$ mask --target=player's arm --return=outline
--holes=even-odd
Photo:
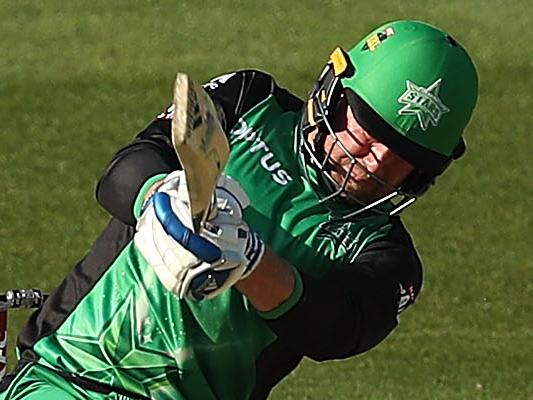
[[[176,218],[186,222],[188,206],[182,203],[186,196],[175,196],[181,191],[173,189],[172,179],[158,190],[167,190],[175,204],[164,215],[178,211],[175,218],[161,218],[160,214],[147,212],[141,218],[136,241],[140,250],[159,275],[166,287],[183,297],[187,294],[196,299],[217,295],[233,286],[247,296],[262,317],[279,338],[289,345],[294,353],[305,355],[316,360],[344,358],[367,350],[383,340],[396,325],[398,312],[413,301],[421,286],[421,265],[409,236],[398,219],[387,237],[369,245],[352,264],[337,264],[318,280],[300,272],[262,245],[260,238],[251,231],[242,219],[242,207],[246,205],[245,195],[227,186],[217,188],[219,211],[214,219],[208,221],[209,228],[202,231],[195,243],[205,237],[218,249],[219,256],[213,257],[211,251],[205,251],[182,240],[193,236],[190,232],[169,238],[166,233],[183,230]],[[182,256],[187,251],[194,252],[196,259]],[[155,236],[153,226],[164,225]]]
[[[420,289],[421,281],[421,263],[404,227],[399,225],[388,237],[372,244],[351,264],[340,264],[334,267],[323,277],[316,279],[295,270],[274,255],[268,253],[250,277],[236,284],[236,288],[245,294],[256,307],[272,330],[287,343],[289,343],[293,351],[316,360],[344,358],[366,351],[381,341],[397,326],[397,312],[413,302]]]
[[[167,173],[180,168],[179,162],[170,140],[170,120],[159,118],[154,121],[135,138],[133,142],[118,151],[104,170],[98,182],[96,189],[96,197],[101,206],[112,215],[128,225],[134,225],[136,220],[132,210],[138,193],[148,179],[162,173]]]
[[[104,171],[97,185],[96,196],[99,203],[112,215],[124,222],[131,225],[135,224],[135,218],[132,211],[135,200],[140,189],[149,177],[162,173],[166,173],[181,168],[171,142],[171,129],[172,107],[165,112],[161,114],[141,132],[136,137],[132,142],[117,152]],[[278,87],[271,76],[259,71],[251,70],[243,70],[215,78],[203,86],[213,100],[217,108],[219,116],[226,133],[237,123],[238,119],[259,102],[275,92],[291,101],[291,97],[285,90]]]
[[[247,296],[254,306],[258,311],[267,313],[278,308],[286,303],[292,296],[300,296],[295,292],[297,283],[297,272],[285,261],[279,257],[271,250],[267,248],[263,257],[253,274],[249,277],[237,283],[235,287],[240,291]]]
[[[249,228],[242,218],[242,211],[248,204],[247,196],[236,181],[224,176],[220,177],[216,189],[216,202],[212,206],[207,221],[202,221],[198,226],[194,226],[190,206],[189,184],[183,171],[175,171],[163,178],[162,183],[151,196],[146,197],[141,193],[133,211],[138,219],[134,239],[135,246],[147,263],[155,272],[165,288],[180,297],[195,300],[203,300],[215,297],[252,273],[263,257],[265,247],[259,236]]]

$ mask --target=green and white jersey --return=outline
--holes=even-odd
[[[132,242],[135,217],[139,212],[138,202],[157,175],[180,167],[169,140],[171,111],[162,114],[129,145],[117,153],[99,183],[97,196],[102,205],[115,216],[90,251],[52,295],[41,310],[33,315],[19,338],[21,365],[34,362],[134,395],[157,399],[265,399],[271,388],[297,365],[304,355],[319,360],[347,357],[365,351],[383,339],[397,325],[396,314],[413,301],[421,286],[420,263],[409,236],[397,218],[375,215],[351,221],[333,221],[330,209],[319,201],[300,169],[296,142],[302,111],[301,101],[276,85],[270,76],[257,71],[239,71],[213,80],[204,85],[220,109],[232,151],[225,172],[237,180],[249,195],[251,204],[245,211],[245,219],[270,248],[294,267],[297,285],[290,298],[276,309],[266,313],[258,313],[237,289],[230,289],[214,299],[198,302],[180,300],[165,289]]]

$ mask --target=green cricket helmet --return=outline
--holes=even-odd
[[[396,214],[411,204],[434,183],[435,179],[448,167],[452,160],[459,158],[466,151],[462,134],[472,114],[478,95],[478,80],[476,70],[472,60],[464,48],[446,32],[423,22],[403,20],[388,23],[376,29],[347,52],[339,48],[335,49],[309,95],[303,116],[300,142],[306,172],[311,182],[323,200],[354,201],[361,206],[349,215],[352,216],[368,210]],[[340,101],[347,102],[359,124],[371,135],[415,167],[415,171],[398,187],[390,187],[390,194],[370,203],[359,200],[345,190],[353,167],[363,168],[338,140],[332,127],[334,110]],[[352,159],[352,167],[346,173],[342,184],[335,181],[329,172],[330,159],[323,145],[326,135],[333,135],[335,140]],[[387,184],[367,171],[368,175],[382,184]],[[318,129],[318,133],[311,140],[309,135]],[[393,208],[379,206],[393,202]]]

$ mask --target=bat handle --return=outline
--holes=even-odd
[[[216,218],[218,213],[217,204],[216,191],[214,191],[211,200],[209,204],[203,212],[198,214],[193,217],[193,224],[195,233],[199,233],[203,224],[206,222]]]

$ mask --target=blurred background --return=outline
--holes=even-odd
[[[469,150],[415,206],[405,212],[405,219],[425,264],[425,285],[417,304],[401,315],[400,327],[382,345],[364,355],[347,361],[318,364],[307,361],[274,391],[272,399],[533,399],[533,261],[531,200],[533,193],[530,131],[533,112],[533,2],[522,0],[513,1],[479,0],[358,2],[341,0],[259,1],[218,0],[158,1],[48,0],[44,2],[0,0],[0,215],[0,292],[15,287],[37,287],[50,292],[88,249],[109,218],[94,199],[95,183],[114,152],[128,141],[171,102],[174,73],[185,70],[201,82],[230,70],[252,67],[274,74],[279,84],[304,97],[337,44],[349,49],[370,30],[392,19],[422,19],[451,32],[471,52],[480,73],[480,101],[466,135]],[[14,338],[30,313],[21,311],[10,313],[10,369],[14,363]]]

